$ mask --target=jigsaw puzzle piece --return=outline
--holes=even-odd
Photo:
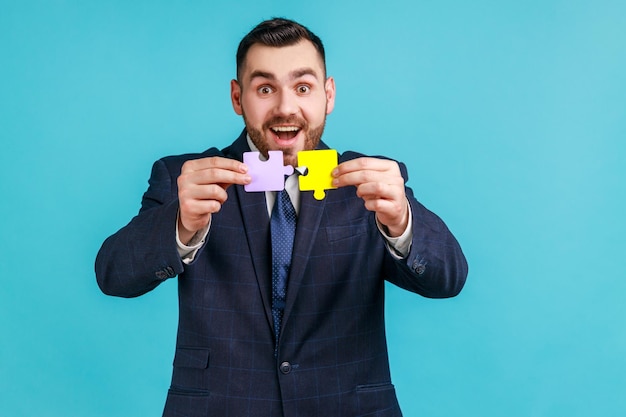
[[[299,167],[307,167],[307,173],[299,176],[299,189],[302,191],[314,191],[314,199],[321,200],[325,198],[325,189],[336,189],[332,184],[332,178],[331,173],[338,164],[338,155],[336,150],[313,150],[309,151],[302,151],[298,152],[298,163]]]
[[[284,189],[285,179],[285,175],[291,175],[294,169],[291,165],[283,166],[283,151],[268,151],[268,159],[264,161],[260,159],[260,152],[245,152],[243,155],[243,161],[248,167],[248,173],[252,178],[251,183],[244,186],[245,191],[249,192],[270,191],[280,191]]]

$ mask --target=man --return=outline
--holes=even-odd
[[[299,24],[282,18],[259,23],[241,42],[237,53],[237,79],[231,82],[231,102],[236,113],[243,116],[246,130],[228,147],[194,154],[163,158],[155,163],[139,214],[130,223],[105,241],[96,260],[96,276],[103,293],[124,297],[140,296],[178,274],[180,316],[172,380],[163,416],[253,416],[266,417],[319,416],[401,416],[390,376],[384,326],[384,280],[424,296],[438,298],[454,296],[463,288],[468,266],[457,242],[440,219],[417,202],[410,189],[404,186],[407,176],[403,165],[387,159],[366,157],[350,151],[341,155],[332,178],[337,189],[328,191],[324,200],[315,200],[309,192],[298,192],[296,174],[286,180],[286,192],[246,193],[244,186],[252,181],[242,160],[243,152],[282,150],[285,164],[297,166],[297,151],[328,148],[321,140],[326,116],[332,112],[335,98],[334,78],[326,76],[324,48],[318,37]],[[275,211],[293,210],[297,220],[294,237],[276,238]],[[287,243],[291,250],[287,262],[277,266],[278,250]]]

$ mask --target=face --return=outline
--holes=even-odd
[[[260,44],[254,44],[247,53],[239,81],[231,80],[231,100],[236,113],[243,116],[247,131],[255,145],[266,157],[269,150],[283,150],[285,164],[296,166],[298,151],[314,149],[318,144],[323,132],[326,116],[334,109],[335,87],[333,78],[324,79],[325,75],[322,60],[311,41],[304,40],[294,45],[283,47],[271,47]]]

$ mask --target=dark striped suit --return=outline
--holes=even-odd
[[[410,189],[406,190],[413,216],[413,242],[407,259],[397,260],[391,256],[376,226],[374,214],[366,210],[354,187],[327,191],[325,200],[316,201],[310,192],[302,192],[284,315],[277,358],[274,354],[271,307],[271,258],[269,222],[264,193],[246,193],[241,186],[231,186],[221,211],[214,215],[206,242],[191,265],[184,265],[177,252],[175,230],[178,206],[176,180],[184,161],[193,158],[221,156],[242,160],[242,153],[249,150],[244,132],[232,145],[222,150],[213,148],[203,153],[163,158],[155,163],[140,213],[126,226],[105,241],[97,257],[96,272],[99,285],[105,293],[125,297],[139,296],[151,290],[165,280],[178,275],[180,317],[172,380],[163,416],[302,417],[400,416],[401,412],[390,377],[384,323],[384,280],[427,297],[452,297],[462,289],[467,272],[467,265],[458,243],[441,220],[415,200]],[[340,156],[340,162],[362,156],[348,151]]]

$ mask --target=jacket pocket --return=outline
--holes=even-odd
[[[402,416],[397,399],[394,386],[388,382],[382,383],[359,385],[356,388],[358,411],[358,417],[400,417]]]
[[[384,390],[395,389],[393,385],[392,384],[388,382],[383,382],[385,383],[380,383],[370,384],[358,385],[355,390],[359,393],[364,392],[368,392]]]
[[[168,394],[162,417],[186,416],[189,417],[206,417],[209,413],[209,397],[208,393],[201,395],[191,395],[187,392],[183,392],[171,389]]]
[[[359,237],[364,234],[368,232],[368,227],[367,223],[361,223],[353,225],[330,227],[326,228],[326,232],[327,238],[330,243],[346,239]]]
[[[195,396],[208,395],[209,368],[210,350],[207,348],[185,347],[177,347],[173,363],[173,368],[172,382],[170,392],[171,394],[180,395]]]

